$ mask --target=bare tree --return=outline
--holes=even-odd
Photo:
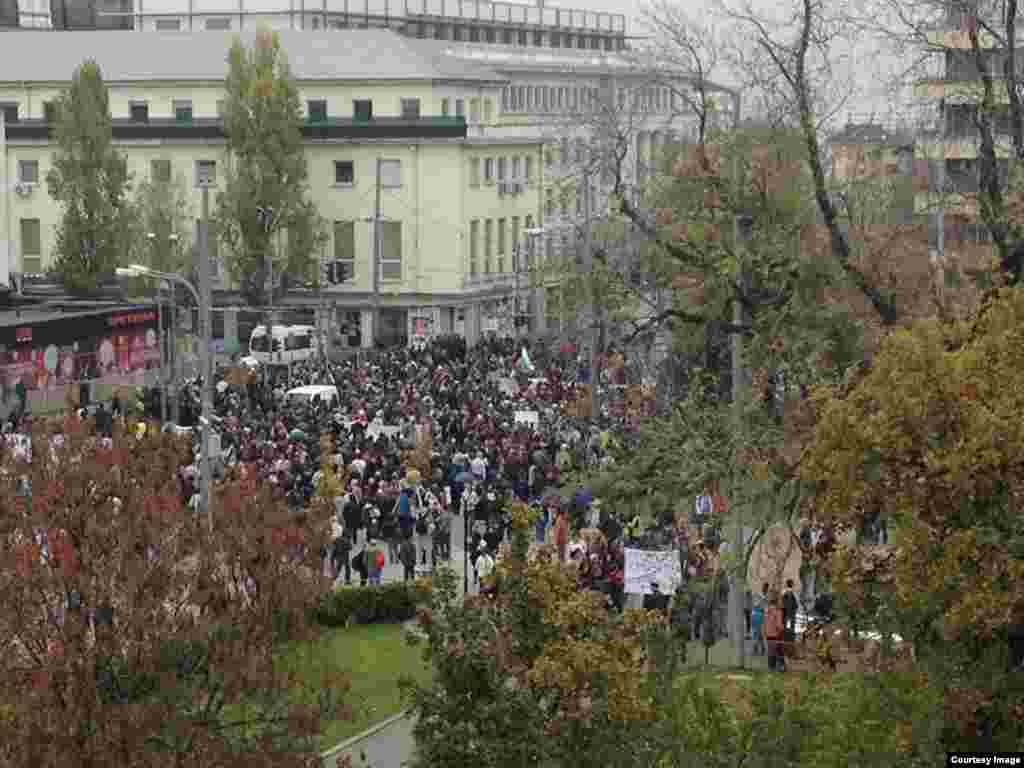
[[[820,131],[844,107],[854,90],[848,85],[844,88],[838,75],[838,61],[848,56],[844,49],[851,26],[840,16],[830,13],[823,0],[799,0],[790,7],[779,9],[777,17],[769,18],[754,10],[749,1],[737,6],[723,5],[723,14],[735,24],[737,32],[749,45],[737,47],[736,70],[745,79],[747,87],[760,95],[766,108],[781,122],[796,124],[804,140],[807,164],[813,180],[815,199],[830,237],[831,252],[846,276],[869,301],[885,325],[894,325],[900,317],[899,309],[857,266],[853,258],[849,240],[841,225],[839,211],[828,190]]]

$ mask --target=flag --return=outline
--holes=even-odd
[[[532,371],[534,367],[531,361],[526,348],[523,346],[519,362],[519,367],[523,370],[528,371]]]

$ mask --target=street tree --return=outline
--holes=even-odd
[[[946,712],[943,738],[948,749],[1014,749],[1023,739],[1020,674],[1011,672],[1022,663],[1021,641],[1024,636],[1024,533],[1015,504],[1021,493],[1024,435],[1018,414],[1022,405],[1020,388],[1007,385],[1021,365],[1021,329],[1024,318],[1024,290],[1004,288],[971,322],[924,321],[890,336],[866,373],[846,386],[822,389],[815,398],[819,416],[800,474],[809,486],[806,505],[820,523],[858,530],[865,514],[888,525],[889,544],[868,549],[840,547],[829,563],[834,587],[845,612],[855,620],[913,644],[916,661],[927,683],[943,693]]]
[[[129,196],[131,181],[125,158],[113,145],[109,95],[99,67],[94,61],[86,61],[74,71],[70,86],[56,99],[54,137],[57,147],[46,180],[49,194],[63,209],[56,231],[56,269],[68,290],[80,292],[95,288],[104,279],[111,278],[116,267],[128,252],[133,213]]]
[[[37,422],[30,451],[4,452],[0,491],[7,514],[2,521],[0,697],[6,706],[0,721],[0,761],[7,765],[64,766],[71,755],[80,766],[307,766],[315,756],[320,717],[336,712],[345,681],[327,669],[322,680],[307,688],[277,661],[284,643],[312,638],[309,610],[325,585],[319,574],[319,547],[327,537],[306,514],[295,516],[255,477],[230,476],[213,487],[214,531],[184,505],[178,470],[189,461],[190,441],[151,431],[139,439],[133,430],[115,428],[112,443],[94,438],[88,426],[71,417],[64,422]]]
[[[176,273],[186,270],[191,266],[188,262],[190,231],[189,224],[194,218],[186,192],[186,181],[183,175],[168,179],[154,178],[143,181],[138,185],[133,203],[134,213],[128,263],[144,264],[157,271]]]
[[[286,54],[275,33],[260,31],[250,49],[237,39],[229,51],[224,113],[227,165],[223,190],[217,194],[216,220],[218,236],[226,249],[228,268],[249,303],[260,305],[270,303],[296,285],[316,279],[315,258],[325,242],[325,229],[309,194],[308,167],[302,136],[304,117],[298,89],[289,67]]]
[[[629,609],[621,620],[611,617],[602,594],[577,590],[575,580],[557,560],[552,548],[543,548],[534,556],[528,553],[533,522],[528,506],[516,503],[512,510],[513,531],[509,547],[497,565],[497,590],[493,597],[471,597],[455,601],[456,576],[447,568],[435,575],[435,587],[429,608],[420,610],[419,621],[426,636],[424,653],[436,670],[431,682],[411,689],[412,705],[418,717],[414,730],[417,746],[414,764],[439,768],[473,765],[635,766],[640,740],[633,736],[656,716],[655,700],[649,688],[645,657],[650,636],[664,628],[664,616]]]

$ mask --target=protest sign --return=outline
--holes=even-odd
[[[628,594],[649,594],[651,590],[650,586],[652,582],[658,582],[661,593],[672,593],[682,581],[678,552],[674,550],[648,550],[625,548],[625,564],[624,591]]]
[[[539,413],[536,411],[516,411],[514,415],[515,424],[522,424],[536,428],[539,426]]]

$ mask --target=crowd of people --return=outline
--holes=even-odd
[[[341,362],[315,361],[220,377],[215,388],[214,476],[230,472],[264,478],[281,500],[296,510],[308,509],[329,465],[344,484],[333,495],[333,515],[322,523],[331,530],[331,545],[321,553],[324,570],[340,584],[379,584],[387,565],[399,566],[405,580],[453,556],[453,541],[462,545],[467,576],[483,593],[494,588],[495,566],[510,528],[510,500],[518,499],[536,507],[536,542],[551,542],[583,590],[600,590],[616,610],[625,607],[625,547],[677,549],[684,582],[697,578],[711,583],[710,590],[681,590],[673,601],[655,585],[644,604],[667,611],[690,639],[725,637],[729,587],[717,555],[726,501],[712,484],[697,498],[690,517],[678,520],[668,509],[645,527],[638,516],[626,519],[618,510],[606,509],[585,488],[568,497],[560,495],[565,473],[575,466],[612,461],[610,447],[617,441],[630,439],[630,424],[609,409],[590,420],[571,407],[581,393],[577,382],[589,378],[574,353],[546,354],[511,340],[490,340],[470,349],[459,337],[446,337],[418,349],[407,348],[361,354]],[[774,659],[786,632],[776,638],[772,605],[785,606],[784,628],[791,626],[790,595],[770,595],[767,584],[759,595],[747,594],[747,630],[757,647]],[[197,429],[193,463],[180,467],[178,475],[183,503],[198,507],[199,442]],[[191,381],[182,390],[183,422],[197,421],[201,381]],[[111,421],[127,408],[117,399],[110,410],[102,408],[95,415],[98,435],[110,435]],[[290,389],[307,385],[333,386],[338,397],[288,397]],[[23,431],[8,424],[8,441]]]

